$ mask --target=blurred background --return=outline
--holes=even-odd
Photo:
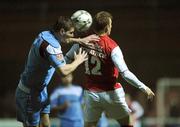
[[[34,39],[40,31],[54,23],[58,17],[62,15],[67,16],[71,16],[76,10],[83,9],[89,11],[92,15],[92,16],[98,12],[103,10],[111,12],[114,18],[113,23],[113,28],[111,37],[118,42],[124,54],[126,62],[131,71],[138,76],[141,80],[155,91],[156,97],[153,102],[148,102],[145,95],[137,89],[127,83],[120,77],[119,79],[125,89],[125,92],[128,93],[143,106],[145,113],[143,117],[144,126],[156,127],[158,125],[165,126],[180,127],[180,124],[174,124],[180,122],[180,96],[179,89],[180,82],[178,79],[180,76],[180,0],[92,0],[88,1],[84,0],[29,0],[0,0],[0,58],[0,76],[1,80],[0,85],[0,126],[6,119],[14,119],[16,115],[15,108],[14,94],[17,86],[20,74],[23,70],[26,58],[30,47]],[[75,73],[75,80],[74,82],[81,85],[83,83],[82,79],[83,75],[83,68],[79,67]],[[49,87],[49,92],[51,92],[59,81],[58,77],[55,75]],[[65,53],[69,47],[65,47]],[[166,121],[170,121],[169,123],[164,122]]]

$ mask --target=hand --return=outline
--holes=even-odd
[[[92,46],[95,44],[91,43],[88,42],[95,42],[99,41],[99,37],[97,35],[93,34],[94,35],[90,35],[86,37],[82,38],[80,38],[79,43],[85,46]]]
[[[74,59],[80,63],[78,64],[80,64],[87,60],[88,58],[87,59],[87,54],[84,50],[83,52],[81,47],[79,50],[79,53],[77,55],[75,51],[74,53]]]
[[[63,105],[63,109],[67,109],[70,105],[70,102],[66,101],[65,101]]]
[[[149,87],[146,87],[145,92],[147,94],[147,98],[151,101],[153,100],[153,98],[155,95]]]

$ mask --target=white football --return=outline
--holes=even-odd
[[[73,14],[71,17],[71,20],[74,22],[76,30],[81,32],[85,31],[89,29],[92,23],[92,17],[90,13],[84,10],[79,10],[74,13]]]

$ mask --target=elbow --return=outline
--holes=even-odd
[[[120,73],[123,79],[127,79],[128,77],[129,70],[126,70]]]

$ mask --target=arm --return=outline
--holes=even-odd
[[[88,42],[94,42],[99,41],[99,37],[97,35],[93,34],[94,35],[90,35],[86,37],[82,38],[69,38],[66,40],[68,44],[69,43],[76,43],[81,44],[86,46],[90,46],[92,45]]]
[[[67,101],[64,102],[64,103],[56,106],[51,109],[51,110],[53,113],[57,113],[57,112],[66,110],[70,105],[71,104]]]
[[[59,75],[63,75],[63,76],[67,75],[71,73],[82,63],[87,60],[87,52],[86,54],[84,50],[83,52],[81,48],[80,47],[79,52],[77,55],[75,51],[74,53],[74,61],[72,63],[64,65],[65,66],[60,66],[56,68],[56,70]]]
[[[53,54],[56,49],[51,46],[48,46],[47,51],[47,57],[51,65],[55,68],[56,68],[57,73],[61,76],[63,76],[67,75],[71,73],[82,63],[87,60],[87,52],[86,54],[84,50],[83,52],[81,48],[79,49],[79,53],[77,54],[74,52],[73,51],[74,57],[74,61],[70,64],[66,64],[64,57],[62,53],[62,51],[58,51],[58,53],[57,54]]]
[[[111,57],[113,62],[118,69],[121,75],[127,82],[143,91],[144,92],[148,95],[148,99],[149,97],[151,100],[154,95],[154,93],[144,84],[131,72],[129,70],[124,60],[123,55],[121,50],[118,46],[114,48],[111,54]]]

